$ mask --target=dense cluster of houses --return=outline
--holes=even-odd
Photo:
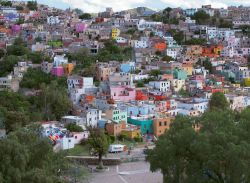
[[[69,97],[74,105],[71,116],[64,116],[61,123],[74,123],[83,127],[90,125],[105,129],[108,134],[118,136],[123,134],[129,138],[133,138],[150,133],[156,137],[168,130],[176,115],[199,116],[207,110],[210,97],[214,92],[224,92],[233,110],[241,110],[250,105],[250,99],[248,95],[250,88],[250,72],[247,59],[250,55],[250,38],[245,36],[239,26],[244,25],[250,25],[250,7],[229,7],[225,9],[215,9],[210,6],[203,6],[199,9],[185,9],[175,8],[171,10],[170,17],[176,18],[185,17],[179,20],[179,24],[167,24],[147,20],[155,12],[145,11],[140,14],[131,14],[127,11],[113,12],[112,8],[107,8],[105,12],[99,13],[97,17],[87,20],[79,19],[77,13],[69,9],[65,11],[60,10],[43,5],[39,5],[37,11],[30,11],[26,10],[18,11],[14,8],[1,7],[0,20],[6,23],[0,26],[0,47],[4,48],[13,43],[14,38],[21,35],[33,52],[41,51],[51,56],[52,61],[42,59],[40,67],[43,72],[59,77],[67,75]],[[133,47],[132,59],[122,62],[117,61],[99,62],[94,63],[96,71],[95,76],[84,77],[72,74],[75,64],[69,62],[66,53],[73,53],[83,48],[88,49],[91,54],[96,54],[104,45],[104,40],[113,40],[121,47]],[[233,28],[222,28],[206,25],[199,25],[191,17],[201,9],[211,16],[219,16],[233,23]],[[0,79],[0,89],[7,84],[9,89],[17,92],[12,77],[21,79],[28,66],[29,62],[20,62],[14,69],[12,74]],[[179,45],[171,33],[173,29],[184,32],[185,40],[202,39],[207,40],[207,45]],[[165,61],[156,52],[170,57],[172,61]],[[127,34],[130,29],[135,29],[138,35]],[[24,19],[25,23],[19,25],[15,23],[20,18]],[[58,128],[52,125],[47,127],[51,137],[51,128]],[[152,71],[160,71],[156,76],[152,77]],[[212,66],[209,68],[203,63],[208,63]],[[13,2],[20,5],[25,2]],[[80,138],[73,135],[71,138],[76,139]],[[80,137],[87,138],[87,134]],[[99,85],[94,85],[97,80]],[[138,83],[144,83],[140,87]],[[64,146],[72,146],[68,144]]]

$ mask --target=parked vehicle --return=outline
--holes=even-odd
[[[109,146],[109,148],[108,152],[111,153],[117,153],[125,151],[125,147],[127,147],[125,145],[117,144],[113,144]]]

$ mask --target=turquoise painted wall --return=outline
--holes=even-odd
[[[128,123],[135,125],[140,127],[141,131],[142,134],[146,134],[147,132],[149,133],[153,133],[153,121],[152,119],[144,120],[139,120],[128,118]]]

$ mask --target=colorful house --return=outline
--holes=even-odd
[[[244,86],[245,86],[249,87],[250,85],[250,78],[244,78],[243,80]]]
[[[112,29],[112,34],[111,32],[112,39],[116,39],[120,34],[120,29],[119,29],[115,27],[113,28]]]
[[[124,102],[128,102],[132,100],[135,100],[136,95],[136,91],[135,88],[132,88],[124,86],[113,86],[111,87],[110,88],[111,94],[111,98],[114,100],[119,100]]]
[[[75,25],[75,29],[77,33],[81,33],[85,31],[87,27],[85,23],[78,23]]]
[[[181,69],[175,69],[173,73],[175,79],[184,80],[188,79],[187,78],[187,72]]]
[[[161,116],[158,118],[154,119],[153,126],[154,135],[157,137],[165,133],[170,127],[171,123],[172,123],[174,118],[169,117],[165,115],[166,116]]]
[[[203,56],[205,56],[211,58],[215,57],[219,57],[224,47],[222,46],[224,45],[216,45],[218,46],[213,46],[203,47],[202,57]]]
[[[164,42],[157,42],[159,43],[155,43],[154,48],[159,51],[165,51],[167,47],[166,43]]]
[[[186,70],[186,72],[188,76],[192,75],[193,71],[193,65],[190,63],[184,63],[182,64],[182,68],[185,72]]]
[[[121,123],[122,122],[127,123],[127,111],[118,109],[110,109],[106,111],[105,110],[106,116],[106,118],[113,121],[117,123]]]
[[[74,68],[74,65],[71,63],[67,63],[69,64],[65,64],[64,67],[64,72],[66,75],[70,75],[72,72]]]
[[[64,75],[64,67],[60,66],[56,67],[53,67],[51,73],[51,74],[55,76],[60,77]]]
[[[140,127],[141,134],[153,134],[153,119],[141,117],[129,117],[128,119],[128,123],[135,125]]]
[[[123,130],[122,128],[121,134],[125,136],[130,139],[132,139],[136,137],[140,137],[141,136],[141,132],[139,127],[135,125],[127,124]]]

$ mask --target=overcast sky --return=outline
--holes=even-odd
[[[49,5],[55,7],[65,9],[70,7],[73,8],[79,8],[83,10],[85,12],[96,13],[102,11],[104,11],[106,7],[111,7],[115,10],[113,11],[118,11],[136,7],[143,6],[151,8],[155,10],[159,10],[169,6],[172,7],[193,8],[197,8],[204,4],[211,4],[213,8],[218,8],[225,7],[233,5],[241,5],[250,6],[250,0],[36,0],[40,3]]]

